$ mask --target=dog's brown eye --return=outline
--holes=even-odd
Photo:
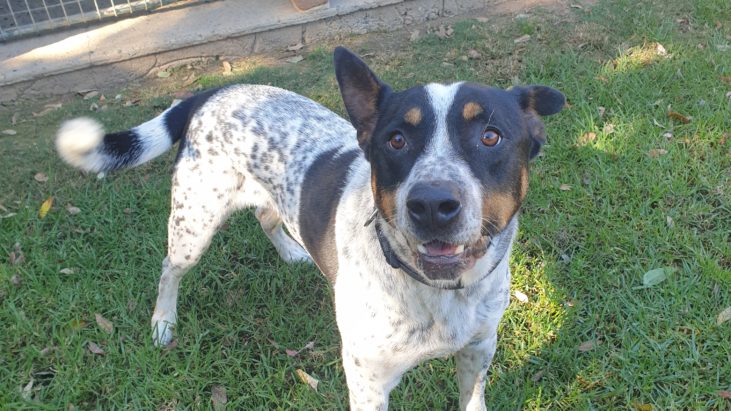
[[[486,146],[492,147],[496,145],[501,141],[501,137],[499,133],[493,129],[489,128],[484,130],[481,138],[481,142]]]
[[[388,142],[391,148],[398,150],[402,149],[406,144],[406,141],[403,135],[399,133],[394,133],[391,137]]]

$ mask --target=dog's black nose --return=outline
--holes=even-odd
[[[458,187],[453,183],[445,181],[435,181],[426,183],[419,183],[414,186],[409,193],[406,201],[406,205],[411,219],[418,225],[424,228],[434,229],[443,228],[456,220],[461,211],[461,205]]]

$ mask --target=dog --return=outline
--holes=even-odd
[[[180,145],[173,172],[167,255],[163,264],[152,322],[154,344],[164,346],[172,341],[179,283],[183,274],[198,262],[220,225],[236,210],[253,206],[261,227],[282,258],[289,262],[312,261],[332,284],[350,405],[353,410],[387,410],[390,393],[405,372],[426,359],[455,355],[462,410],[485,410],[485,376],[496,348],[498,323],[508,304],[510,282],[509,257],[518,226],[519,209],[527,193],[529,161],[537,155],[546,137],[541,117],[557,113],[565,106],[565,95],[551,87],[536,85],[503,90],[470,83],[428,84],[397,92],[380,80],[358,56],[340,46],[333,51],[336,76],[350,122],[308,98],[266,85],[234,85],[201,93],[171,107],[157,117],[128,130],[106,135],[99,123],[89,118],[72,119],[59,127],[55,148],[68,164],[90,172],[103,172],[138,166],[164,153],[178,141]]]

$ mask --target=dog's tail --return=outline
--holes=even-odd
[[[63,122],[57,133],[55,143],[57,151],[63,160],[73,166],[89,172],[100,172],[135,167],[153,159],[166,152],[183,137],[187,130],[189,121],[198,108],[219,90],[210,90],[189,98],[169,108],[158,116],[142,124],[128,130],[112,133],[105,133],[102,125],[96,120],[86,117],[81,117]]]

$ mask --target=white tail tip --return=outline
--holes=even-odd
[[[102,155],[97,151],[97,147],[102,144],[105,132],[101,124],[96,120],[86,117],[81,117],[76,119],[68,120],[62,124],[57,133],[55,142],[56,148],[59,154],[64,161],[73,166],[86,171],[100,171],[104,163],[102,159]]]

